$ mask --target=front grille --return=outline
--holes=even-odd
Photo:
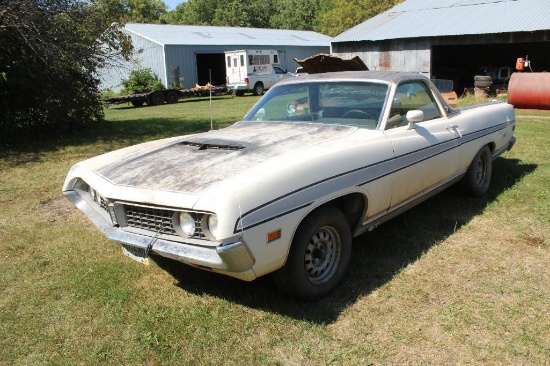
[[[172,235],[178,235],[173,225],[173,218],[175,211],[150,207],[135,206],[127,204],[124,204],[124,209],[127,226],[150,231],[156,233]],[[195,233],[192,238],[199,239],[205,239],[206,237],[202,231],[201,224],[202,214],[192,213],[191,214],[195,221]]]
[[[125,205],[125,212],[127,224],[128,226],[152,231],[156,233],[175,235],[176,232],[173,226],[172,221],[173,212],[167,210],[155,209],[147,207],[141,207]]]
[[[98,192],[83,181],[80,181],[80,188],[83,192],[87,192],[91,201],[102,210],[108,213],[115,226],[127,227],[142,230],[149,231],[151,236],[162,235],[181,236],[181,229],[174,227],[174,223],[178,225],[178,216],[180,211],[162,207],[144,206],[136,203],[120,202],[101,196]],[[204,232],[203,234],[201,222],[206,214],[195,212],[189,212],[195,222],[195,231],[192,239],[208,239]]]

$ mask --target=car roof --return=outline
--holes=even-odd
[[[300,83],[311,81],[384,81],[397,84],[403,81],[410,80],[429,80],[426,76],[419,73],[392,71],[345,71],[341,72],[332,72],[306,75],[297,79],[286,79],[280,82],[280,84],[285,84]]]

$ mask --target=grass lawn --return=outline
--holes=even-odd
[[[71,364],[154,365],[206,364],[210,365],[439,364],[549,364],[550,344],[550,112],[517,110],[517,145],[494,163],[493,180],[488,196],[478,199],[463,198],[451,188],[373,231],[355,239],[350,270],[343,284],[331,296],[314,303],[302,303],[277,294],[269,276],[249,283],[191,268],[159,257],[149,266],[143,266],[123,256],[120,246],[109,241],[61,196],[61,186],[70,166],[83,159],[138,142],[210,129],[209,99],[192,99],[172,105],[136,108],[123,105],[106,109],[107,121],[70,138],[37,142],[28,147],[2,148],[0,162],[0,365]],[[212,112],[215,128],[224,127],[241,118],[258,97],[227,97],[214,98]]]

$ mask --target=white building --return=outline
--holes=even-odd
[[[330,37],[311,31],[282,30],[268,29],[200,26],[144,24],[126,24],[124,31],[131,36],[135,50],[133,62],[117,69],[109,69],[102,77],[102,88],[118,90],[122,79],[128,77],[130,70],[138,68],[151,68],[156,75],[167,87],[183,78],[183,87],[188,88],[193,87],[197,84],[204,85],[211,80],[211,84],[216,85],[226,84],[224,52],[233,50],[250,49],[270,49],[277,50],[280,56],[281,67],[293,72],[298,66],[293,58],[301,59],[319,53],[330,53]]]

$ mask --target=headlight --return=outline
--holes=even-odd
[[[195,221],[191,214],[187,212],[180,212],[179,217],[179,224],[182,230],[183,234],[187,236],[187,237],[191,237],[194,235],[195,231]]]
[[[218,235],[218,219],[216,215],[209,215],[208,218],[208,230],[214,238],[215,239],[217,239]]]
[[[296,112],[296,104],[294,103],[289,103],[287,107],[287,111],[289,115],[294,115]]]

